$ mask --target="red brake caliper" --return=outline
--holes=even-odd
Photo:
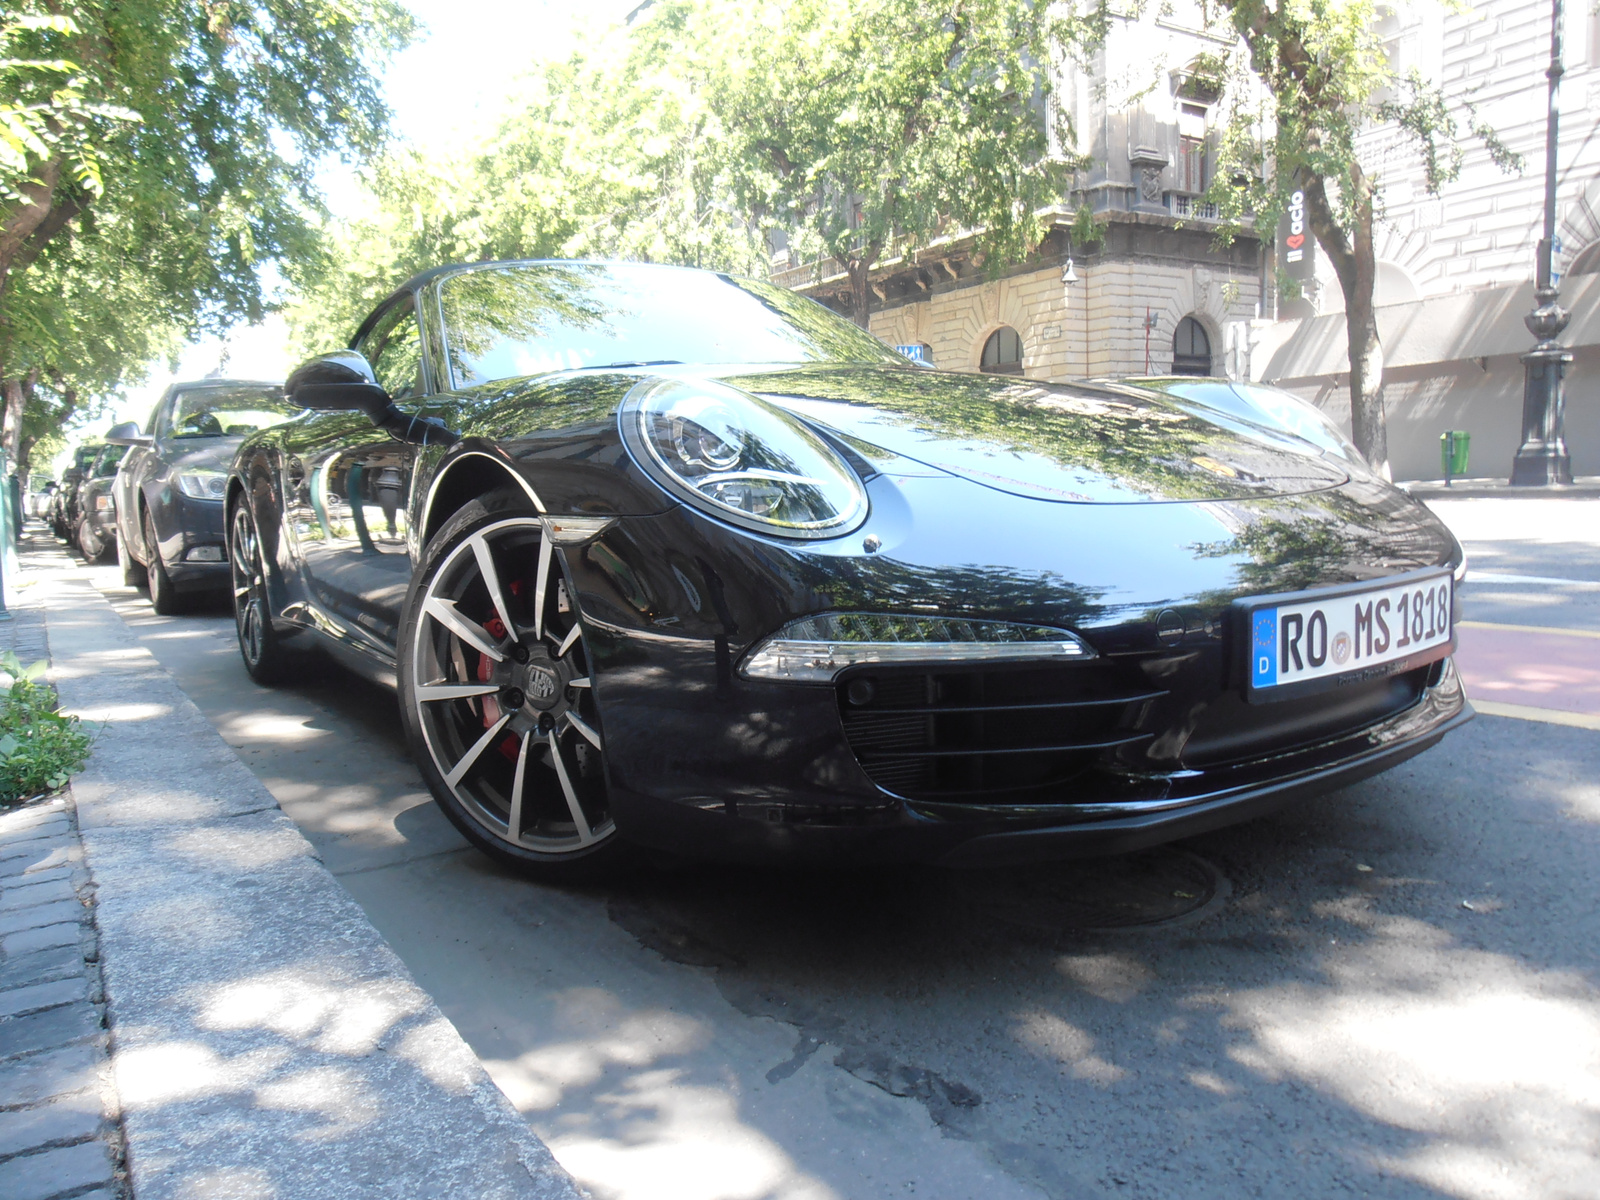
[[[483,700],[483,724],[485,728],[492,726],[501,717],[501,708],[493,696],[485,696]],[[507,638],[507,629],[497,614],[482,622],[484,630],[498,642]],[[498,745],[499,752],[510,761],[515,762],[520,746],[518,737],[509,736]],[[492,660],[486,655],[480,655],[476,673],[479,682],[489,682],[492,677]]]

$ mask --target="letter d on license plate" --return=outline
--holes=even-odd
[[[1420,573],[1354,585],[1236,601],[1235,610],[1243,610],[1248,662],[1244,673],[1247,697],[1253,701],[1276,700],[1362,682],[1408,671],[1447,656],[1453,649],[1453,578],[1446,571]]]

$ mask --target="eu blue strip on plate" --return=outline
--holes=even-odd
[[[1276,646],[1277,608],[1256,610],[1252,615],[1252,648],[1251,685],[1258,688],[1274,686],[1277,682],[1277,663]]]

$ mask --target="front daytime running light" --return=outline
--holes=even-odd
[[[1096,652],[1073,633],[1058,629],[1008,622],[854,613],[836,613],[804,618],[788,625],[757,645],[746,657],[739,671],[744,678],[806,683],[831,683],[847,668],[868,664],[899,665],[923,663],[1045,661],[1085,661],[1096,657]]]
[[[183,494],[192,498],[214,500],[225,499],[227,475],[221,472],[202,471],[179,474],[178,478],[179,486]]]

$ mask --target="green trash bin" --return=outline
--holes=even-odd
[[[1442,467],[1447,487],[1453,476],[1465,476],[1468,470],[1471,435],[1464,431],[1449,430],[1441,434],[1441,453]]]

